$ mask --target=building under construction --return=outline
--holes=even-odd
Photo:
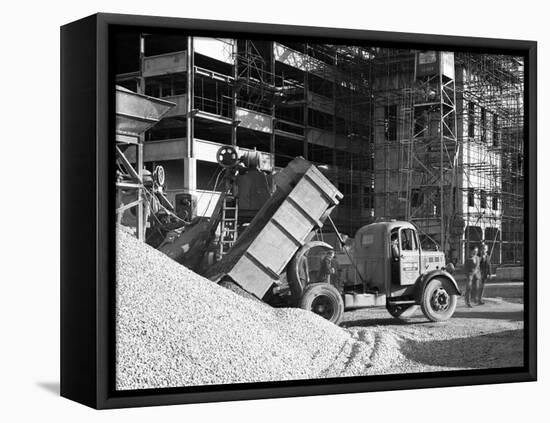
[[[216,151],[225,144],[258,153],[260,167],[268,176],[299,155],[314,163],[345,196],[332,215],[338,229],[353,236],[359,227],[381,218],[405,219],[414,223],[423,235],[423,243],[439,245],[450,260],[462,263],[469,247],[483,240],[490,246],[494,263],[523,263],[523,149],[524,143],[523,58],[481,54],[389,49],[365,46],[347,46],[281,41],[221,39],[149,34],[117,34],[117,51],[121,53],[116,61],[117,84],[130,90],[176,103],[164,118],[143,136],[143,163],[150,170],[161,164],[166,172],[167,196],[181,217],[194,213],[209,216],[219,194]]]

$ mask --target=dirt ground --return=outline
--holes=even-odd
[[[391,357],[383,354],[378,358],[382,364],[372,369],[372,373],[411,373],[431,371],[495,368],[523,366],[523,303],[520,299],[487,298],[484,305],[467,308],[461,298],[454,316],[449,321],[440,323],[429,322],[422,314],[421,309],[405,323],[391,317],[385,308],[364,309],[346,312],[342,326],[360,336],[380,336],[380,344],[390,342],[399,351],[392,351]],[[381,349],[389,350],[380,345]]]

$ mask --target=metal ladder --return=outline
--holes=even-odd
[[[220,258],[224,256],[234,244],[237,239],[238,209],[238,199],[231,195],[226,195],[223,200],[221,216],[219,252]]]

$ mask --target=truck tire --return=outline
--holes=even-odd
[[[402,305],[392,305],[388,304],[386,308],[390,315],[400,320],[405,320],[409,318],[418,310],[419,306],[417,305],[404,304]]]
[[[300,308],[313,312],[330,321],[335,324],[339,324],[342,319],[344,311],[344,304],[341,295],[335,287],[327,283],[315,283],[307,286],[300,301]]]
[[[429,281],[426,285],[423,291],[421,305],[423,313],[430,321],[435,322],[446,321],[453,315],[457,304],[457,295],[451,294],[452,290],[449,289],[447,280],[435,278]]]

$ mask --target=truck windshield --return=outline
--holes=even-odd
[[[439,251],[439,248],[437,244],[434,240],[429,237],[424,235],[420,235],[420,243],[423,251]]]

